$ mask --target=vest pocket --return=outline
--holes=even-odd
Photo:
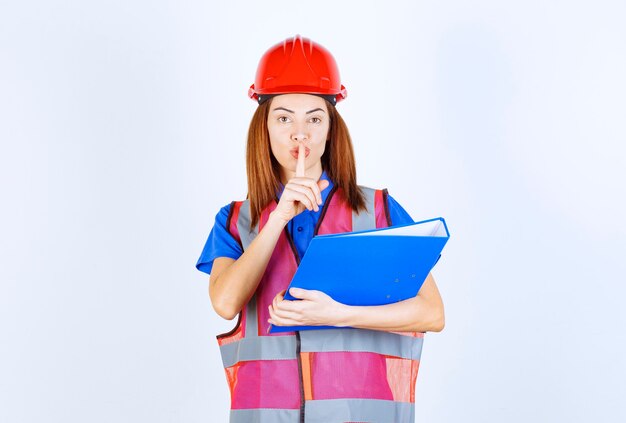
[[[319,352],[311,354],[310,360],[311,374],[310,378],[312,399],[363,398],[393,400],[393,395],[387,377],[387,370],[386,357],[376,353],[366,352]]]
[[[234,366],[235,370],[230,378],[229,383],[231,387],[231,409],[255,409],[259,408],[276,409],[299,409],[301,402],[299,388],[299,377],[297,360],[264,360],[256,361],[241,362]],[[227,375],[230,369],[226,369]]]
[[[303,364],[303,380],[306,400],[327,400],[343,398],[384,400],[407,403],[413,403],[415,399],[415,386],[419,365],[423,340],[423,333],[399,333],[354,329],[328,329],[328,330],[301,331],[301,356]]]

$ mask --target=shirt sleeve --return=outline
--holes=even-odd
[[[387,200],[388,208],[391,220],[391,225],[393,226],[414,223],[413,219],[411,217],[397,201],[393,199],[391,195],[387,195]]]
[[[230,233],[227,228],[227,222],[230,211],[230,203],[219,210],[216,216],[214,225],[210,233],[199,258],[196,265],[197,269],[205,273],[210,274],[214,260],[219,257],[228,257],[237,260],[243,253],[242,248],[235,238]]]

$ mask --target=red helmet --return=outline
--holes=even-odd
[[[304,93],[320,95],[329,99],[333,104],[347,98],[347,91],[340,81],[339,71],[334,58],[326,48],[298,35],[277,44],[267,50],[261,59],[258,66],[255,79],[248,92],[249,97],[260,103],[273,95],[291,93]]]

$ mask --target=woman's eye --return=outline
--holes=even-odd
[[[279,122],[283,123],[287,123],[289,120],[289,118],[285,116],[282,116],[278,118]]]
[[[321,121],[321,119],[317,117],[313,117],[312,119],[311,117],[311,121],[314,123],[320,123]]]

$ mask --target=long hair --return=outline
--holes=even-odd
[[[275,200],[281,186],[280,173],[280,165],[273,155],[271,151],[267,120],[272,98],[258,106],[253,116],[249,127],[246,154],[246,166],[251,218],[251,230],[258,223],[262,210]],[[326,147],[321,159],[322,166],[337,189],[341,189],[350,207],[357,213],[366,208],[364,195],[357,185],[356,176],[356,167],[351,139],[347,126],[333,104],[325,100],[329,114],[330,120],[329,134]]]

